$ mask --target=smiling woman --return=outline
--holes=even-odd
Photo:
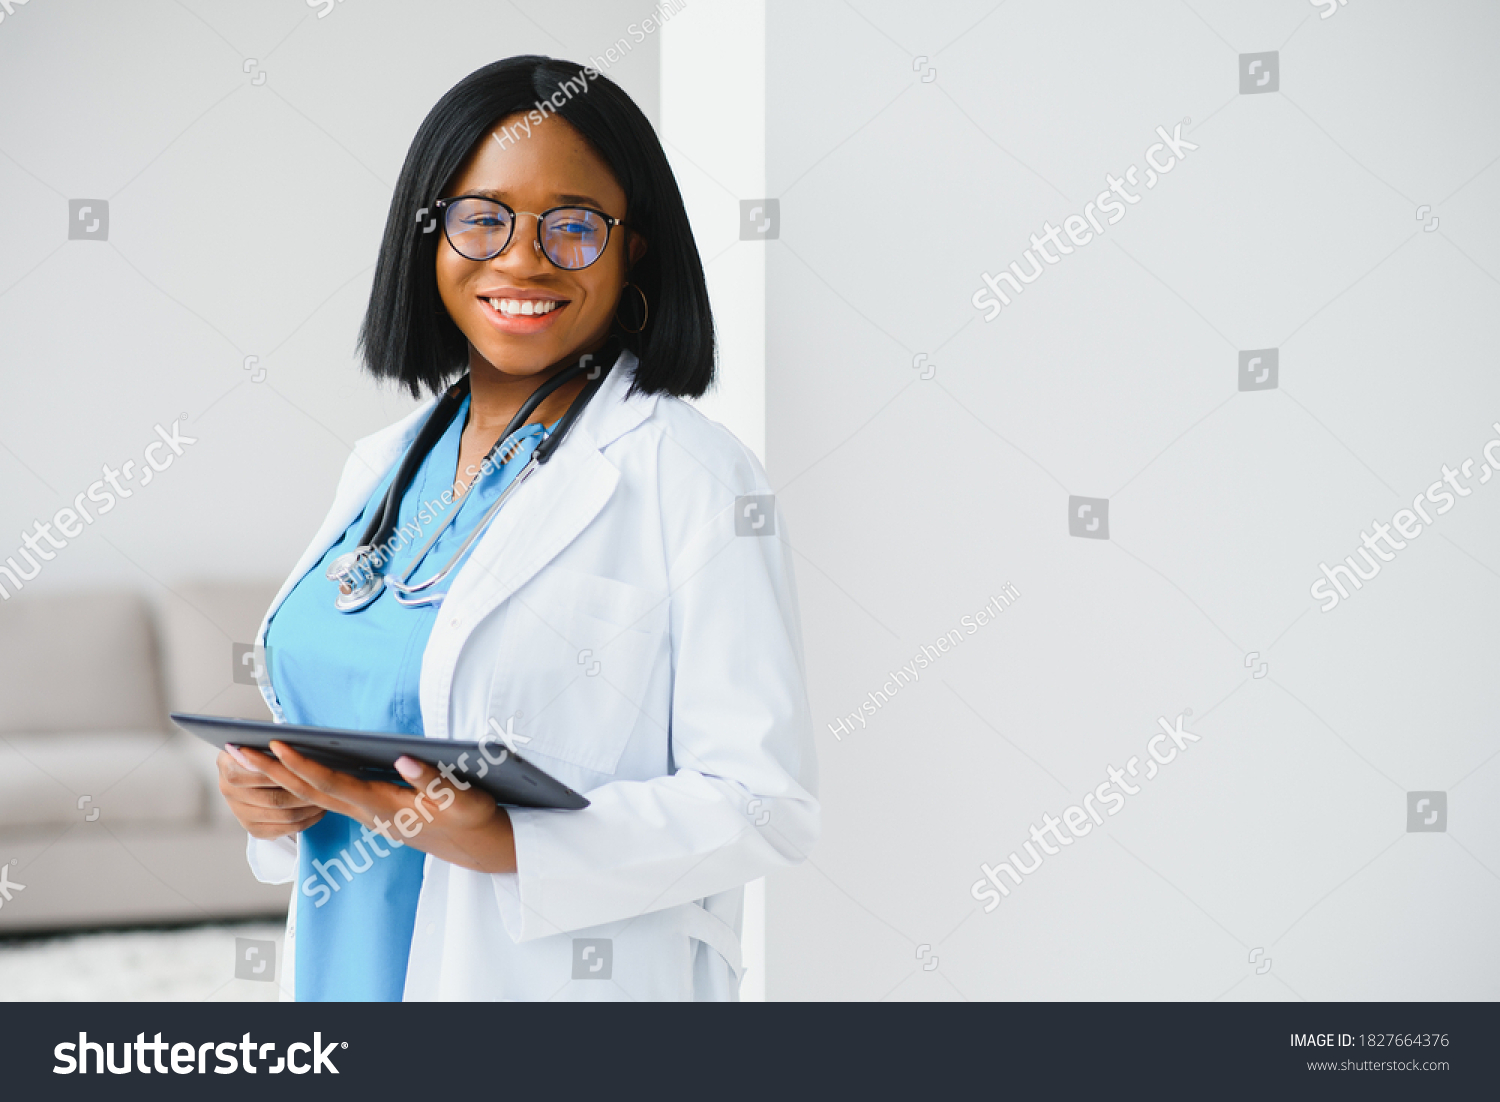
[[[503,729],[510,746],[591,801],[581,812],[499,807],[477,787],[408,757],[396,763],[411,787],[334,772],[274,740],[269,754],[231,745],[220,757],[220,790],[248,833],[250,867],[265,882],[297,881],[286,952],[297,999],[736,999],[744,883],[801,859],[819,832],[815,771],[796,599],[783,519],[746,538],[735,533],[736,498],[771,493],[761,464],[737,439],[681,400],[704,393],[714,376],[713,324],[701,264],[676,183],[649,121],[612,81],[551,58],[516,57],[477,70],[442,98],[416,133],[394,194],[360,343],[369,372],[437,400],[355,447],[327,520],[273,602],[257,640],[269,653],[261,689],[278,722],[473,741]],[[517,121],[541,103],[562,104],[540,120]]]
[[[532,373],[560,360],[572,342],[601,342],[619,305],[623,323],[614,327],[638,361],[634,390],[699,397],[713,381],[713,322],[703,271],[677,184],[649,121],[619,88],[600,74],[587,78],[587,92],[556,97],[564,104],[537,124],[524,118],[584,72],[576,65],[532,56],[502,61],[472,74],[438,103],[414,139],[393,196],[369,309],[359,338],[372,374],[404,382],[414,395],[439,389],[478,352],[496,354],[489,362],[507,372]],[[580,207],[626,223],[606,226],[597,258],[578,270],[561,269],[545,255],[542,216],[556,207]],[[568,325],[499,334],[541,336],[541,340],[500,342],[493,327],[498,313],[482,301],[490,291],[509,291],[514,301],[567,300]],[[411,280],[412,271],[431,264],[437,280]],[[504,249],[508,264],[485,264],[494,249]],[[488,212],[462,198],[490,200]],[[443,233],[433,232],[441,210]]]

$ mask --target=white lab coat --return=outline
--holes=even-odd
[[[819,833],[815,759],[791,558],[780,513],[752,509],[743,524],[765,517],[775,535],[736,535],[736,497],[771,493],[760,462],[725,429],[673,396],[625,396],[636,360],[626,352],[556,453],[507,503],[454,579],[423,656],[419,697],[426,738],[475,740],[513,717],[520,754],[591,800],[581,812],[512,809],[518,872],[481,874],[427,855],[405,985],[405,1000],[733,1000],[739,995],[743,885],[772,869],[798,863]],[[263,645],[270,614],[351,523],[418,431],[431,405],[357,444],[345,468],[332,509],[268,611],[256,643]],[[248,843],[250,869],[263,882],[286,883],[298,872],[295,837]],[[283,952],[283,993],[294,991],[296,892]],[[575,979],[576,939],[608,939],[582,959],[585,978]],[[272,686],[260,686],[278,722],[285,721]]]

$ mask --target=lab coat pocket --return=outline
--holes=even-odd
[[[656,602],[642,587],[553,566],[544,585],[528,586],[511,598],[490,701],[490,715],[502,723],[513,716],[518,753],[546,769],[550,758],[601,774],[613,774],[627,743],[640,724],[665,727],[665,720],[650,717],[647,696],[656,662],[666,660],[668,643]]]

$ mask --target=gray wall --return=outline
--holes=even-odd
[[[413,408],[407,395],[377,388],[361,375],[353,353],[394,181],[417,125],[440,96],[467,73],[503,56],[530,51],[581,60],[604,51],[655,5],[643,0],[571,0],[494,4],[484,0],[305,2],[33,0],[0,22],[0,219],[0,562],[20,545],[20,530],[55,515],[110,468],[134,459],[176,419],[197,444],[58,552],[26,591],[109,583],[157,589],[186,577],[282,577],[323,518],[351,444]],[[656,33],[606,70],[657,118],[660,34]],[[72,200],[91,200],[87,226],[108,203],[107,239],[68,240]]]
[[[767,190],[781,201],[779,238],[768,241],[767,456],[798,558],[827,831],[806,866],[769,882],[769,997],[875,999],[1493,999],[1500,995],[1500,635],[1500,484],[1488,478],[1482,448],[1500,435],[1500,214],[1500,7],[1478,2],[1308,4],[1307,0],[907,4],[772,1],[768,12]],[[1469,493],[1326,613],[1309,588],[1369,532],[1469,458]],[[1138,201],[1101,234],[1050,264],[990,322],[971,299],[1039,235],[1077,213],[1134,164]],[[1135,756],[1141,762],[1123,806],[1049,857],[986,914],[970,886],[1029,839],[1028,827],[1077,803]],[[1179,715],[1195,740],[1146,781],[1148,740]],[[1146,188],[1147,148],[1178,127],[1194,148]],[[952,628],[961,641],[904,684],[889,674]],[[1107,526],[1070,536],[1070,497],[1107,499]],[[1010,582],[1020,597],[972,635],[962,622]],[[1275,51],[1279,82],[1257,67],[1240,93],[1241,55]],[[874,712],[837,739],[828,726],[864,703]]]

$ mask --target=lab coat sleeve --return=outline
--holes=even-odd
[[[281,884],[290,882],[295,878],[298,862],[298,836],[285,836],[269,840],[257,839],[247,834],[247,858],[251,871],[258,881],[271,884]]]
[[[774,537],[736,537],[731,504],[708,520],[678,554],[669,572],[673,668],[670,738],[674,773],[648,780],[611,782],[587,793],[591,806],[577,813],[512,809],[518,871],[493,877],[501,918],[513,940],[520,942],[669,908],[742,885],[776,868],[800,863],[820,830],[811,717],[806,696],[796,595],[784,525],[778,514]]]

